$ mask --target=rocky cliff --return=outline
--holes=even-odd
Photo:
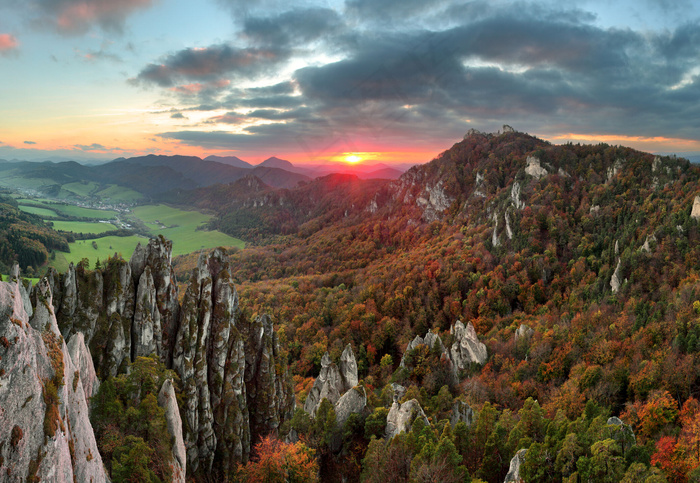
[[[88,416],[88,405],[83,378],[91,371],[91,360],[75,361],[59,331],[52,303],[51,288],[45,279],[36,294],[37,305],[26,307],[24,302],[28,300],[27,292],[18,278],[10,282],[0,282],[0,386],[0,481],[91,481],[95,482],[106,481],[106,475]]]
[[[179,384],[164,384],[159,397],[175,444],[173,448],[174,475],[179,482],[187,475],[232,475],[238,464],[248,460],[252,444],[263,435],[278,432],[281,424],[292,417],[295,402],[291,381],[271,319],[265,315],[248,320],[242,313],[226,255],[220,249],[200,257],[180,304],[178,290],[171,263],[172,243],[160,237],[136,249],[130,263],[116,256],[91,272],[83,263],[71,267],[64,275],[51,270],[30,296],[20,282],[5,283],[0,286],[0,409],[0,442],[0,466],[24,481],[29,474],[56,481],[105,481],[105,473],[88,416],[88,399],[96,394],[101,380],[126,372],[137,357],[155,355],[180,378]]]

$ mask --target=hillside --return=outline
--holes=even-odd
[[[699,477],[700,359],[700,168],[684,160],[608,145],[554,145],[526,134],[505,129],[503,134],[472,132],[430,163],[412,168],[397,180],[364,180],[348,175],[332,175],[280,190],[251,175],[230,184],[168,194],[218,213],[218,225],[244,233],[260,243],[245,248],[172,258],[172,244],[160,237],[135,250],[130,262],[112,257],[92,272],[82,262],[61,276],[52,271],[30,296],[15,281],[0,287],[10,318],[0,320],[20,345],[2,340],[0,369],[20,375],[15,359],[36,353],[41,365],[45,405],[10,404],[26,429],[43,420],[47,437],[0,425],[8,444],[0,448],[4,460],[29,465],[18,444],[45,455],[37,471],[48,471],[62,460],[49,451],[53,435],[65,444],[70,434],[97,447],[111,481],[123,481],[136,470],[163,479],[258,481],[267,469],[280,467],[304,481],[475,481],[647,481],[695,481]],[[92,371],[102,384],[85,386],[87,377],[62,370],[58,332],[73,346],[89,346]],[[90,419],[54,412],[78,410],[87,398],[60,405],[81,383],[94,397]],[[21,402],[40,380],[31,372],[32,387],[0,393]],[[96,468],[77,458],[73,475]],[[61,358],[77,366],[78,354]],[[74,435],[72,421],[82,421]]]
[[[357,350],[360,379],[375,396],[374,411],[391,406],[389,383],[402,383],[435,421],[449,412],[454,397],[469,403],[484,423],[460,452],[469,472],[488,481],[503,481],[511,457],[522,447],[537,455],[525,460],[523,471],[530,476],[544,467],[552,482],[576,474],[596,479],[593,467],[586,466],[601,448],[595,444],[608,416],[618,416],[635,430],[638,444],[633,451],[618,441],[612,455],[626,462],[616,469],[619,480],[634,461],[653,474],[656,460],[670,476],[671,467],[690,473],[698,463],[670,459],[669,451],[682,451],[691,441],[685,436],[700,384],[697,348],[700,306],[698,221],[691,213],[699,189],[700,169],[682,159],[656,156],[627,148],[604,145],[553,145],[522,133],[486,134],[473,132],[429,164],[412,168],[395,182],[368,186],[346,216],[344,196],[273,243],[233,253],[234,276],[243,299],[251,301],[251,313],[271,312],[280,321],[289,344],[292,373],[296,374],[300,400],[304,400],[326,350],[335,360],[348,341]],[[439,361],[424,354],[414,366],[399,367],[409,342],[431,330],[449,349],[456,336],[449,330],[457,320],[470,321],[489,353],[484,365],[472,364],[461,371],[458,385],[440,370]],[[568,434],[574,434],[577,449],[569,466],[553,462]],[[517,422],[533,412],[540,418],[541,433],[525,435]],[[323,464],[349,469],[348,455],[329,452]],[[290,193],[313,205],[310,184]],[[377,471],[391,454],[378,450],[370,467]],[[266,206],[246,206],[247,212],[263,214]],[[192,264],[185,259],[176,262],[184,267]]]

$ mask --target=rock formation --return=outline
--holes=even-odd
[[[700,219],[700,195],[699,195],[694,198],[694,200],[690,217],[696,220]]]
[[[516,331],[514,335],[514,338],[516,342],[520,340],[529,340],[534,334],[534,330],[525,324],[521,324]]]
[[[158,395],[158,405],[164,409],[168,430],[173,438],[173,445],[172,452],[173,458],[172,481],[175,483],[184,483],[186,474],[186,450],[183,438],[182,423],[173,384],[171,379],[167,379],[163,384]]]
[[[543,167],[542,168],[540,159],[534,156],[528,156],[526,160],[527,161],[527,165],[525,169],[525,173],[537,179],[547,175],[548,171]]]
[[[520,467],[524,460],[525,456],[527,452],[527,449],[520,449],[511,460],[508,472],[504,480],[504,483],[518,483],[521,481],[520,472]]]
[[[336,424],[342,426],[351,414],[362,412],[366,406],[367,399],[364,387],[358,385],[357,365],[355,356],[350,344],[347,344],[340,358],[339,366],[331,361],[330,355],[326,352],[322,358],[322,369],[306,399],[303,409],[313,417],[324,398],[334,405],[336,416]]]
[[[454,401],[454,402],[450,418],[450,422],[453,429],[459,422],[464,422],[467,426],[471,426],[474,419],[474,412],[472,408],[466,403],[458,399]]]
[[[450,350],[450,357],[455,368],[458,371],[466,369],[470,363],[475,362],[479,364],[485,364],[487,357],[487,350],[485,345],[479,341],[473,326],[469,321],[466,326],[460,321],[458,321],[450,328],[450,333],[456,338]]]
[[[615,270],[611,278],[610,284],[612,292],[612,293],[616,293],[618,292],[621,285],[619,270],[620,271],[621,262],[619,259]]]
[[[77,367],[71,365],[69,383],[75,378],[75,385],[90,396],[97,390],[97,376],[103,378],[125,372],[136,357],[155,354],[180,377],[183,389],[179,438],[174,410],[168,401],[175,400],[164,385],[163,402],[176,443],[174,456],[180,467],[175,469],[176,477],[182,481],[186,474],[204,473],[215,475],[232,474],[238,464],[248,461],[252,442],[260,436],[277,432],[282,423],[291,418],[294,408],[293,387],[270,318],[263,315],[251,321],[242,316],[227,257],[220,249],[200,258],[184,295],[181,307],[178,301],[178,291],[171,263],[171,243],[160,236],[137,248],[129,263],[115,256],[100,268],[90,272],[85,265],[71,266],[64,276],[50,270],[43,292],[55,287],[57,294],[56,299],[46,298],[38,288],[31,293],[37,315],[32,320],[36,330],[42,330],[45,324],[44,306],[58,314],[58,324],[64,337],[70,341],[70,351]],[[357,382],[355,355],[345,356],[344,364],[355,369],[346,371],[347,380]],[[23,295],[18,292],[17,299],[22,306]],[[87,419],[87,405],[83,411]]]
[[[510,194],[510,197],[512,201],[514,206],[519,210],[525,208],[525,203],[521,199],[521,187],[518,181],[515,181],[512,186]]]
[[[400,362],[400,367],[405,367],[405,361],[406,355],[420,345],[425,345],[431,350],[435,347],[448,358],[449,356],[440,337],[436,334],[428,330],[425,337],[417,336],[408,344]]]
[[[428,419],[419,403],[416,399],[412,399],[404,403],[394,402],[388,414],[385,435],[385,440],[389,440],[399,433],[408,431],[416,418],[422,418],[427,425],[429,425]]]
[[[82,481],[105,482],[106,476],[88,416],[88,408],[79,368],[75,365],[59,331],[52,303],[51,289],[47,280],[43,279],[35,296],[38,302],[31,321],[22,301],[28,299],[21,282],[0,282],[0,409],[0,441],[9,443],[0,446],[0,474],[9,479],[20,481]]]

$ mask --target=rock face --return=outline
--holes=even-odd
[[[487,350],[485,345],[479,341],[473,325],[469,322],[465,326],[460,320],[451,327],[450,332],[456,338],[450,350],[450,357],[456,370],[463,370],[468,367],[469,363],[475,362],[479,364],[485,364],[487,357]]]
[[[520,340],[529,340],[534,334],[534,330],[525,324],[521,324],[516,331],[514,335],[514,338],[516,342]]]
[[[510,196],[514,206],[519,210],[525,208],[525,203],[521,199],[521,187],[519,182],[515,181],[512,186]]]
[[[460,400],[455,400],[450,418],[450,422],[453,429],[459,422],[464,422],[468,427],[472,424],[474,417],[474,413],[472,408],[466,403]]]
[[[527,449],[520,449],[511,460],[508,472],[504,480],[504,483],[517,483],[521,482],[521,478],[519,472],[521,464],[522,465],[525,456],[527,452]]]
[[[303,409],[313,417],[324,398],[334,405],[336,416],[336,424],[342,426],[347,420],[351,413],[361,413],[366,406],[367,399],[364,387],[358,385],[357,365],[352,346],[348,344],[341,355],[339,365],[332,362],[328,351],[324,355],[321,362],[322,366],[321,371],[306,399]]]
[[[85,344],[83,333],[78,333],[73,335],[67,345],[70,356],[73,363],[79,371],[79,379],[84,391],[86,398],[91,398],[97,393],[100,383],[95,371],[92,358],[89,350]]]
[[[405,359],[408,352],[415,349],[420,345],[426,345],[429,349],[433,349],[433,347],[437,347],[437,350],[449,357],[449,356],[440,337],[436,334],[428,330],[425,337],[417,336],[409,343],[403,355],[400,363],[400,367],[405,367]]]
[[[174,441],[172,450],[173,458],[173,482],[184,483],[186,474],[186,451],[183,438],[182,423],[174,389],[173,384],[171,379],[167,379],[161,388],[158,395],[158,405],[164,409],[168,430],[172,436]]]
[[[0,354],[0,441],[9,442],[0,447],[0,475],[10,475],[19,482],[36,478],[41,481],[84,481],[105,482],[106,476],[88,416],[88,409],[79,368],[75,365],[59,331],[52,303],[51,289],[48,280],[43,279],[35,296],[37,304],[31,321],[22,301],[28,298],[20,282],[0,283]]]
[[[180,321],[173,354],[173,368],[182,380],[184,405],[182,410],[185,427],[184,439],[187,452],[187,465],[191,470],[209,473],[213,470],[231,473],[239,462],[247,461],[253,435],[275,432],[282,421],[290,417],[294,407],[291,383],[286,374],[286,364],[279,364],[285,368],[281,375],[276,372],[278,348],[271,321],[267,316],[248,323],[241,315],[238,303],[238,296],[230,276],[230,266],[221,250],[216,250],[207,257],[202,255],[191,277],[180,310]]]
[[[430,425],[428,419],[416,398],[402,404],[394,401],[387,417],[387,423],[385,433],[385,440],[389,440],[399,433],[408,431],[416,418],[421,418],[425,421],[426,425]]]
[[[69,340],[80,378],[75,380],[81,391],[96,392],[97,383],[92,374],[104,378],[125,372],[136,357],[155,354],[179,376],[183,386],[180,437],[183,445],[177,447],[176,461],[181,462],[182,474],[206,473],[217,477],[225,472],[232,475],[238,464],[248,461],[251,445],[259,436],[277,432],[282,423],[291,418],[294,408],[293,386],[270,317],[262,316],[250,321],[241,315],[238,296],[230,275],[231,271],[226,255],[218,249],[208,256],[202,255],[186,289],[181,306],[178,301],[178,291],[171,263],[172,243],[160,237],[136,249],[129,263],[117,257],[108,260],[101,268],[89,272],[84,266],[71,267],[64,276],[52,271],[48,274],[46,287],[55,287],[58,293],[53,301],[62,335]],[[39,314],[46,299],[40,290],[33,290],[33,299]],[[355,384],[357,379],[354,355],[349,355],[343,363],[349,367],[354,364]],[[38,331],[45,326],[44,316],[32,320]],[[172,414],[172,429],[177,432],[177,425]],[[95,367],[90,373],[90,353]],[[348,369],[345,376],[351,380],[352,370]]]
[[[548,174],[547,170],[543,167],[541,165],[540,159],[534,156],[528,156],[526,160],[527,161],[527,165],[525,169],[526,174],[538,179]]]
[[[619,261],[618,259],[618,263],[614,272],[611,278],[610,285],[613,293],[617,293],[618,292],[621,285],[620,276],[619,274],[621,263],[620,259]]]
[[[691,218],[692,218],[696,220],[700,219],[700,195],[694,198],[694,200],[691,212]]]

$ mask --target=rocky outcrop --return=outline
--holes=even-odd
[[[696,220],[700,219],[700,195],[699,195],[694,198],[694,200],[691,212],[691,218]]]
[[[335,405],[336,423],[337,426],[342,427],[352,413],[360,413],[365,409],[367,402],[367,398],[365,388],[361,386],[357,386],[352,388],[343,394]]]
[[[306,399],[304,406],[304,410],[311,415],[314,416],[323,399],[327,399],[334,407],[336,414],[336,425],[342,426],[351,414],[362,412],[366,406],[367,399],[364,387],[358,385],[357,365],[355,356],[350,344],[347,344],[340,358],[339,366],[332,362],[328,351],[324,355],[321,362],[322,366],[321,371]]]
[[[398,402],[394,402],[387,416],[387,421],[385,433],[385,440],[389,440],[399,433],[409,431],[413,422],[418,418],[422,418],[427,425],[429,425],[429,421],[418,401],[414,398],[402,404]]]
[[[647,236],[644,243],[640,248],[639,250],[648,253],[652,252],[651,251],[651,247],[650,243],[657,243],[657,238],[652,234],[651,236],[647,235]]]
[[[608,183],[621,171],[624,166],[624,160],[619,158],[607,169],[607,178],[606,182]]]
[[[59,331],[52,303],[51,289],[48,280],[43,279],[33,296],[37,302],[31,322],[24,306],[21,282],[0,283],[0,406],[0,440],[9,444],[0,445],[0,474],[17,481],[106,481],[106,476],[88,416],[88,409],[79,368],[75,365]]]
[[[524,460],[525,456],[527,452],[527,449],[520,449],[511,460],[508,472],[504,480],[504,483],[519,483],[522,481],[520,475],[520,468]]]
[[[487,350],[485,345],[479,341],[475,330],[472,324],[469,321],[466,326],[459,320],[450,328],[450,333],[456,338],[450,350],[450,355],[454,368],[458,371],[466,369],[470,363],[485,364],[487,357]]]
[[[514,339],[516,343],[520,340],[528,341],[534,334],[534,330],[525,324],[521,324],[515,332]]]
[[[525,173],[537,179],[547,175],[548,171],[543,167],[542,168],[540,159],[534,156],[528,156],[526,160],[527,161],[527,165],[525,169]]]
[[[89,349],[85,344],[83,333],[77,333],[71,337],[67,345],[70,356],[73,363],[79,371],[79,381],[83,388],[86,398],[92,398],[98,391],[100,383],[95,371],[92,358]]]
[[[168,430],[173,439],[172,455],[173,457],[172,481],[178,483],[184,483],[186,474],[186,451],[183,436],[182,423],[172,380],[168,378],[163,384],[158,395],[158,403],[160,407],[164,409]]]
[[[172,242],[161,236],[149,240],[148,244],[144,247],[139,244],[132,255],[130,263],[135,288],[140,289],[141,279],[147,267],[150,268],[153,285],[155,291],[154,298],[160,320],[160,326],[161,333],[155,337],[161,346],[157,352],[163,362],[169,365],[172,358],[172,349],[175,344],[175,337],[177,333],[179,316],[179,309],[177,283],[171,261]]]
[[[400,367],[405,367],[405,362],[406,356],[410,351],[415,349],[421,345],[425,345],[431,350],[435,347],[439,351],[449,357],[449,356],[440,337],[436,334],[428,330],[425,337],[417,336],[408,344],[400,362]]]
[[[525,208],[525,203],[521,199],[521,187],[518,181],[515,181],[512,186],[510,194],[511,199],[515,208],[519,210]]]
[[[612,293],[616,293],[618,292],[621,285],[619,270],[620,271],[621,262],[619,259],[615,270],[611,278],[610,284],[612,292]]]
[[[474,412],[472,408],[466,403],[458,399],[454,401],[454,402],[450,418],[450,422],[453,429],[459,422],[464,422],[467,426],[471,426],[474,419]]]
[[[636,437],[631,426],[626,424],[617,417],[612,417],[608,418],[607,423],[610,429],[610,437],[619,443],[623,450],[625,451],[636,444]]]

